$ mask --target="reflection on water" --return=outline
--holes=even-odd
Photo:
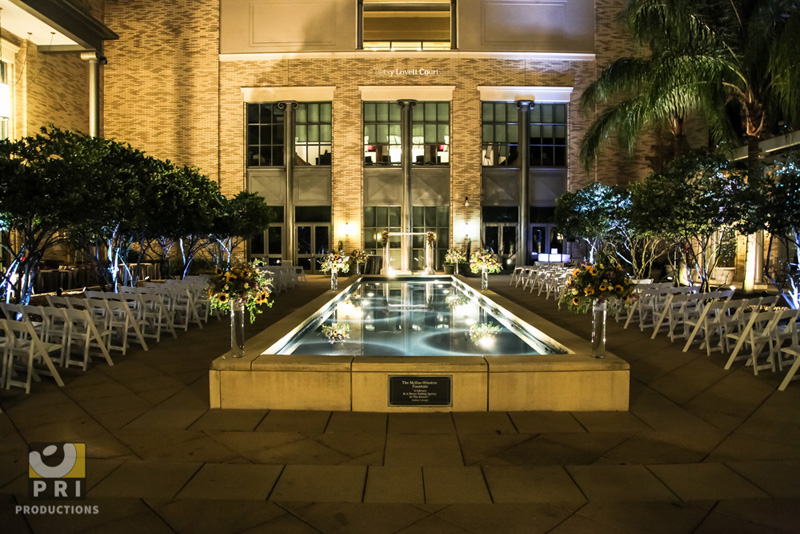
[[[432,356],[529,355],[562,352],[534,338],[495,308],[495,313],[470,295],[464,285],[449,278],[379,281],[363,280],[335,305],[327,308],[277,353],[284,354],[394,356]],[[347,337],[331,342],[331,328],[334,324],[337,330],[347,325]]]

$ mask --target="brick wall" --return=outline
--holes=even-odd
[[[109,62],[105,70],[105,135],[129,142],[155,156],[199,167],[206,175],[219,180],[223,192],[230,194],[245,188],[242,87],[335,85],[333,132],[333,243],[344,237],[338,234],[345,221],[362,226],[361,100],[357,85],[404,85],[427,84],[455,86],[451,112],[451,230],[461,237],[467,231],[474,240],[479,238],[481,181],[479,85],[513,85],[574,86],[569,113],[568,186],[571,191],[598,179],[608,183],[623,182],[643,174],[646,164],[641,156],[630,162],[611,147],[595,170],[585,173],[578,159],[581,137],[591,119],[578,108],[581,92],[598,73],[595,62],[481,58],[400,58],[377,55],[373,58],[288,59],[218,62],[219,1],[167,3],[150,0],[134,3],[117,0],[108,0],[105,5],[105,23],[121,36],[119,41],[107,43],[106,52]],[[621,35],[615,21],[623,0],[597,1],[597,64],[604,64],[630,50],[630,44]],[[438,76],[399,79],[379,75],[381,69],[421,67],[440,70]],[[352,232],[344,247],[348,249],[361,245],[361,236]],[[470,207],[463,206],[463,197],[470,197]]]
[[[455,86],[451,108],[451,186],[452,234],[462,238],[467,232],[474,241],[480,237],[481,155],[481,134],[479,85],[508,85],[585,86],[592,68],[592,62],[551,62],[515,60],[437,58],[403,59],[399,58],[364,59],[285,59],[270,61],[241,61],[220,63],[220,182],[224,192],[233,193],[245,187],[243,112],[242,87],[275,86],[336,86],[333,105],[333,161],[332,170],[334,243],[343,239],[346,251],[361,246],[361,236],[353,232],[348,241],[340,233],[345,221],[362,227],[362,130],[360,85],[409,85],[422,84]],[[587,181],[577,161],[580,130],[586,122],[575,113],[576,104],[571,104],[570,122],[569,183]],[[421,67],[441,74],[422,78],[395,79],[380,75],[380,70]],[[579,98],[580,90],[577,86],[572,98]],[[471,200],[468,208],[462,204],[465,197]]]
[[[105,52],[109,64],[104,68],[104,135],[129,143],[155,157],[169,159],[178,164],[196,166],[212,179],[217,179],[219,157],[218,86],[219,0],[182,2],[107,0],[105,4],[105,24],[119,35],[120,39],[106,43]]]
[[[56,54],[43,54],[38,52],[36,45],[25,40],[4,34],[4,37],[20,47],[16,55],[13,70],[13,80],[9,81],[14,94],[15,118],[13,135],[18,138],[38,133],[41,127],[52,124],[60,128],[88,132],[89,122],[89,71],[88,64],[81,60],[78,53]]]

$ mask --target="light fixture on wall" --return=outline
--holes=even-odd
[[[464,207],[469,207],[469,203],[468,196],[465,196],[464,205]]]

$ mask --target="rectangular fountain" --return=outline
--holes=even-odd
[[[454,277],[421,276],[398,278],[363,276],[342,290],[321,296],[247,341],[245,358],[233,359],[228,353],[215,360],[210,371],[211,408],[231,408],[366,411],[488,411],[555,410],[562,411],[627,410],[629,395],[629,364],[610,354],[599,360],[591,357],[589,343],[490,291],[479,293]]]

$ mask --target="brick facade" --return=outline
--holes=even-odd
[[[119,35],[119,40],[107,42],[105,52],[108,62],[104,70],[104,136],[129,143],[155,157],[170,160],[178,164],[198,167],[213,180],[218,178],[219,146],[218,97],[219,4],[217,0],[185,2],[106,0],[105,5],[105,24]]]
[[[438,58],[422,58],[415,59],[390,58],[362,59],[283,59],[271,61],[233,61],[220,63],[220,182],[224,193],[235,193],[245,187],[243,111],[242,87],[336,86],[333,104],[333,158],[332,171],[333,205],[333,243],[343,239],[346,251],[361,246],[361,236],[351,233],[349,241],[339,231],[346,222],[362,224],[362,111],[359,85],[455,85],[451,107],[451,230],[463,235],[464,224],[470,221],[469,234],[474,241],[479,239],[481,183],[481,130],[479,85],[509,85],[575,86],[569,117],[569,156],[568,179],[571,188],[587,181],[577,159],[581,133],[587,119],[581,116],[574,101],[590,78],[593,65],[589,62]],[[421,79],[395,79],[379,74],[385,70],[421,67],[441,73]],[[464,197],[470,198],[470,207],[464,207]]]
[[[473,241],[480,238],[481,180],[481,137],[479,85],[504,86],[574,86],[568,119],[568,188],[572,191],[596,180],[617,184],[642,175],[646,166],[642,158],[631,161],[618,155],[612,146],[595,170],[587,174],[578,160],[581,137],[591,120],[578,106],[581,93],[597,74],[599,66],[631,50],[629,42],[621,36],[615,20],[623,0],[597,1],[597,61],[574,61],[426,56],[406,58],[392,56],[315,58],[219,61],[219,1],[167,3],[150,0],[134,3],[117,0],[105,1],[105,23],[121,37],[105,46],[108,59],[104,77],[105,135],[126,141],[154,156],[197,167],[213,179],[219,180],[223,193],[232,194],[246,188],[242,87],[335,86],[333,113],[332,215],[333,243],[343,239],[347,250],[361,246],[361,236],[351,231],[349,240],[340,234],[345,221],[362,226],[363,201],[361,99],[357,85],[455,85],[451,111],[451,232],[468,232]],[[379,75],[382,69],[411,68],[423,66],[440,74],[423,78],[397,79]],[[468,207],[463,206],[465,196],[471,200]]]
[[[14,138],[37,134],[42,126],[54,125],[60,128],[87,132],[89,125],[89,68],[87,63],[79,58],[79,53],[41,54],[34,43],[3,32],[3,39],[19,47],[8,84],[12,86],[14,106],[14,122],[11,133]]]

